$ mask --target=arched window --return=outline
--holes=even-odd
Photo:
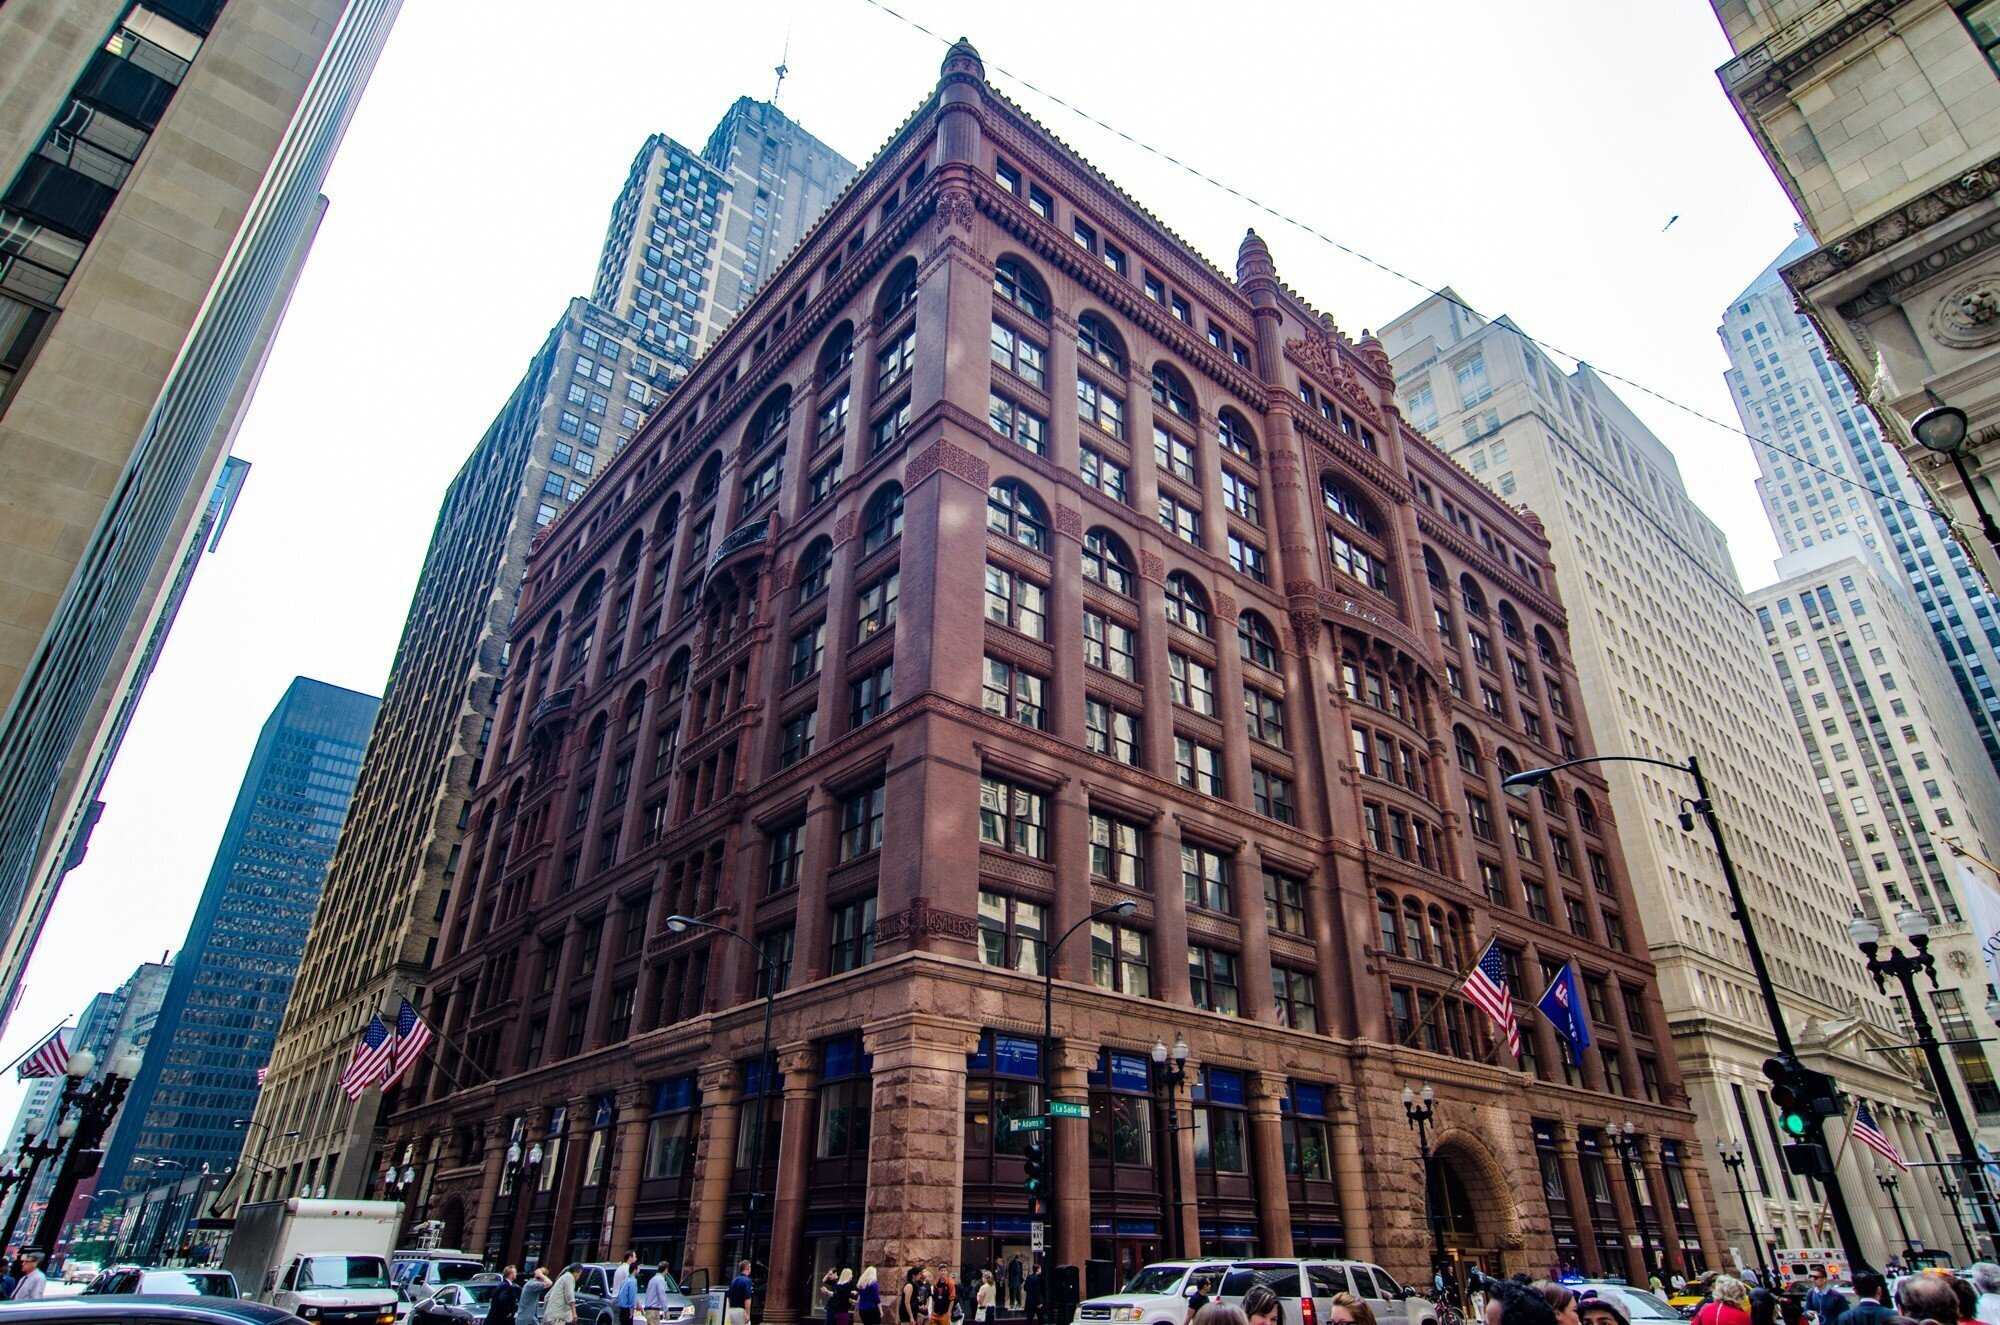
[[[1450,966],[1451,956],[1447,943],[1447,933],[1444,921],[1444,913],[1440,907],[1433,905],[1428,908],[1427,914],[1429,938],[1434,960],[1441,966]]]
[[[680,495],[676,493],[669,496],[658,519],[653,537],[656,546],[662,546],[662,554],[670,554],[672,548],[668,545],[678,532],[682,507]]]
[[[891,482],[879,489],[870,499],[865,509],[861,555],[866,556],[878,550],[901,535],[903,523],[904,494],[899,484]]]
[[[1476,581],[1468,574],[1461,574],[1459,582],[1461,600],[1468,618],[1484,618],[1487,612],[1486,603],[1483,593]]]
[[[1510,749],[1503,746],[1496,751],[1495,757],[1496,767],[1503,780],[1521,771],[1519,761]]]
[[[1402,956],[1402,946],[1399,938],[1397,906],[1395,898],[1389,892],[1378,892],[1376,899],[1379,943],[1383,951],[1391,955]]]
[[[1211,623],[1207,597],[1199,585],[1186,572],[1174,571],[1167,576],[1165,587],[1165,614],[1168,620],[1205,637],[1211,634]]]
[[[876,317],[878,324],[885,324],[916,302],[918,285],[918,266],[915,257],[908,257],[896,266],[884,284],[877,302]]]
[[[1078,347],[1081,354],[1122,377],[1126,371],[1126,353],[1123,340],[1107,320],[1095,313],[1086,312],[1080,317],[1078,323]]]
[[[1545,627],[1537,625],[1533,631],[1538,655],[1543,663],[1552,667],[1558,666],[1558,658],[1552,637]]]
[[[1449,959],[1446,964],[1453,970],[1463,972],[1467,966],[1463,927],[1458,913],[1454,912],[1447,916],[1449,936]]]
[[[1036,551],[1047,551],[1048,525],[1045,509],[1025,485],[1014,479],[1001,479],[989,488],[987,527]]]
[[[636,529],[629,537],[621,554],[618,566],[620,578],[628,577],[636,572],[642,557],[644,541],[644,534]]]
[[[1257,461],[1257,447],[1254,432],[1243,416],[1233,409],[1225,408],[1220,413],[1218,419],[1218,438],[1223,448],[1253,464]]]
[[[1322,473],[1321,483],[1323,503],[1327,510],[1368,535],[1378,538],[1381,534],[1381,525],[1371,506],[1350,487],[1330,473]]]
[[[854,350],[854,329],[851,321],[844,321],[826,338],[819,356],[817,370],[818,380],[821,385],[829,384],[846,371],[852,361]]]
[[[1553,777],[1545,777],[1538,782],[1538,789],[1545,812],[1553,816],[1559,816],[1562,812],[1562,799]]]
[[[628,737],[634,735],[638,732],[643,716],[646,688],[643,681],[635,684],[626,696],[622,712],[623,728],[623,735]]]
[[[1082,572],[1084,577],[1127,597],[1133,594],[1133,563],[1129,552],[1117,536],[1100,527],[1091,529],[1085,536],[1082,551]]]
[[[1405,955],[1419,961],[1427,962],[1431,960],[1430,948],[1425,936],[1424,918],[1422,904],[1414,898],[1405,898],[1402,905],[1403,925],[1407,947]]]
[[[1038,321],[1048,321],[1050,314],[1050,301],[1046,285],[1029,266],[1017,258],[1007,257],[999,260],[995,265],[994,288],[996,295]]]
[[[666,670],[663,687],[662,704],[669,704],[678,700],[686,693],[690,666],[690,651],[684,647],[673,655]]]
[[[1524,640],[1524,632],[1520,616],[1511,603],[1503,599],[1498,604],[1498,616],[1502,635],[1509,640],[1520,641]]]
[[[796,568],[797,602],[801,604],[810,601],[826,591],[829,585],[832,556],[832,547],[830,539],[823,537],[810,544],[800,558]]]
[[[1239,616],[1238,631],[1239,651],[1244,660],[1271,671],[1279,671],[1278,646],[1274,632],[1262,616],[1253,611],[1245,611]]]
[[[602,598],[604,586],[604,576],[601,570],[592,574],[579,592],[574,604],[573,615],[581,622],[590,616],[595,610]],[[586,625],[595,624],[586,621]]]
[[[768,444],[782,440],[790,418],[792,393],[790,386],[783,386],[770,395],[753,416],[743,440],[743,454],[748,455],[758,452]]]
[[[1448,581],[1442,563],[1432,548],[1425,545],[1421,551],[1426,578],[1433,592],[1440,595],[1448,593]]]
[[[721,451],[711,453],[703,463],[698,473],[692,496],[693,503],[698,507],[714,500],[719,489],[719,479],[722,460]]]
[[[1593,800],[1583,788],[1577,788],[1573,796],[1576,818],[1579,828],[1586,832],[1594,834],[1599,833],[1599,823]]]
[[[1456,759],[1463,772],[1476,776],[1482,776],[1482,766],[1477,742],[1468,729],[1462,725],[1454,726],[1453,734]]]
[[[1194,393],[1185,376],[1170,364],[1163,362],[1155,364],[1152,371],[1152,397],[1154,401],[1182,419],[1191,422],[1195,419]]]

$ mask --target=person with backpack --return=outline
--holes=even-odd
[[[929,1310],[932,1325],[950,1325],[957,1297],[956,1288],[945,1265],[941,1262],[936,1264],[930,1288]]]

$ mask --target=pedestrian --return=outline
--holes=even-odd
[[[751,1275],[751,1263],[748,1259],[739,1261],[736,1274],[729,1284],[725,1294],[726,1311],[725,1316],[725,1325],[749,1325],[751,1303],[755,1295],[754,1285]]]
[[[542,1325],[572,1325],[577,1316],[576,1287],[578,1265],[570,1264],[564,1268],[556,1278],[543,1299],[542,1306]]]
[[[1971,1265],[1968,1272],[1972,1286],[1976,1290],[1978,1307],[1977,1318],[1986,1325],[2000,1325],[2000,1265],[1990,1261],[1981,1261]]]
[[[995,1276],[989,1268],[981,1271],[979,1285],[975,1297],[976,1325],[991,1325],[996,1301]]]
[[[1011,1257],[1006,1269],[1007,1304],[1010,1308],[1018,1310],[1022,1306],[1025,1271],[1022,1257],[1017,1253]]]
[[[1592,1290],[1588,1290],[1578,1304],[1583,1325],[1632,1325],[1627,1309],[1618,1298],[1608,1295],[1599,1296]]]
[[[1486,1325],[1556,1325],[1556,1318],[1545,1296],[1528,1285],[1510,1280],[1489,1280],[1489,1298],[1485,1317]],[[1330,1312],[1327,1325],[1336,1325],[1340,1312]],[[1339,1294],[1332,1300],[1337,1306],[1351,1295]],[[1350,1307],[1347,1314],[1354,1315]]]
[[[1749,1309],[1751,1325],[1778,1325],[1778,1304],[1777,1295],[1764,1288],[1752,1288],[1749,1293]]]
[[[905,1278],[897,1299],[898,1325],[917,1325],[920,1313],[925,1309],[924,1302],[927,1286],[923,1284],[923,1266],[910,1266],[905,1273]]]
[[[539,1266],[523,1282],[516,1315],[517,1325],[541,1325],[543,1314],[543,1302],[551,1283],[546,1268]]]
[[[517,1282],[518,1270],[514,1265],[506,1265],[501,1272],[501,1279],[488,1303],[488,1310],[485,1319],[488,1325],[516,1325],[522,1290]]]
[[[629,1250],[626,1257],[613,1272],[612,1292],[615,1298],[625,1282],[633,1278],[638,1259],[636,1252]]]
[[[1534,1285],[1534,1289],[1541,1294],[1555,1315],[1559,1325],[1581,1325],[1577,1294],[1567,1286],[1553,1280],[1542,1280]]]
[[[930,1289],[929,1309],[932,1325],[950,1325],[953,1307],[957,1297],[956,1286],[950,1276],[948,1269],[941,1261],[935,1264]]]
[[[1031,1321],[1040,1319],[1044,1288],[1043,1270],[1041,1261],[1038,1257],[1030,1266],[1024,1280],[1023,1298],[1025,1318]]]
[[[1812,1286],[1805,1296],[1805,1307],[1816,1314],[1821,1325],[1833,1325],[1848,1308],[1849,1304],[1845,1296],[1830,1281],[1825,1265],[1814,1265],[1811,1270],[1810,1281]],[[1993,1266],[1996,1281],[2000,1281],[2000,1266]],[[2000,1325],[2000,1314],[1996,1314],[1991,1325]],[[2000,1304],[2000,1298],[1996,1298],[1996,1304]]]
[[[1232,1304],[1221,1302],[1211,1302],[1202,1309],[1193,1325],[1247,1325],[1246,1318],[1240,1308]]]
[[[1870,1269],[1854,1273],[1854,1286],[1856,1301],[1831,1325],[1887,1325],[1888,1319],[1896,1314],[1887,1301],[1886,1284],[1881,1274]],[[1829,1325],[1822,1316],[1822,1325]]]
[[[857,1280],[856,1309],[861,1325],[882,1325],[881,1290],[877,1267],[870,1265],[864,1268]]]
[[[669,1306],[667,1299],[668,1285],[671,1281],[667,1262],[663,1260],[657,1266],[654,1273],[648,1280],[641,1304],[646,1325],[662,1325]]]
[[[23,1301],[38,1300],[44,1297],[46,1289],[46,1278],[40,1267],[41,1253],[30,1250],[21,1253],[18,1262],[18,1281],[8,1300]]]
[[[614,1277],[613,1305],[620,1325],[633,1325],[638,1305],[638,1286],[636,1277],[631,1268],[631,1260],[620,1266]]]
[[[1946,1276],[1930,1274],[1913,1274],[1903,1279],[1896,1291],[1897,1304],[1903,1315],[1928,1325],[1956,1325],[1958,1318],[1958,1300]]]
[[[1750,1325],[1749,1306],[1749,1289],[1742,1280],[1728,1275],[1718,1275],[1711,1286],[1711,1300],[1703,1305],[1693,1317],[1695,1325]]]
[[[1276,1294],[1267,1283],[1261,1281],[1249,1286],[1240,1305],[1250,1325],[1283,1325],[1281,1304]]]
[[[1376,1325],[1376,1318],[1372,1309],[1367,1302],[1350,1293],[1337,1293],[1331,1298],[1326,1325]]]
[[[1687,1280],[1679,1271],[1675,1271],[1671,1277],[1670,1282],[1676,1294],[1683,1292],[1687,1286]]]
[[[1978,1295],[1968,1279],[1956,1275],[1946,1275],[1946,1281],[1953,1289],[1958,1305],[1958,1325],[1977,1325]]]
[[[0,1266],[0,1301],[10,1300],[20,1278],[18,1259],[4,1261],[4,1266]]]

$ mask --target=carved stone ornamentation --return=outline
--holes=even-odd
[[[1234,623],[1239,615],[1239,605],[1236,599],[1228,593],[1217,591],[1215,603],[1215,614],[1223,623]]]
[[[2000,339],[2000,272],[1988,272],[1959,284],[1940,299],[1930,314],[1930,330],[1939,341],[1954,348],[1969,349],[1986,345]]]
[[[927,936],[953,938],[968,941],[978,940],[978,923],[975,917],[933,908],[924,896],[918,895],[904,911],[879,919],[874,931],[877,944],[908,941]]]
[[[836,545],[843,545],[853,539],[858,531],[859,523],[858,513],[849,510],[838,518],[834,527],[833,536]]]
[[[1286,341],[1286,354],[1333,391],[1336,396],[1359,415],[1380,426],[1381,420],[1377,408],[1358,376],[1342,362],[1330,320],[1323,330],[1308,329],[1306,337]]]
[[[1152,552],[1143,550],[1139,553],[1140,575],[1143,580],[1163,585],[1166,575],[1164,559]]]
[[[1054,526],[1057,534],[1080,541],[1082,537],[1082,520],[1080,512],[1073,508],[1058,504],[1055,509],[1054,518]]]
[[[794,572],[794,563],[789,560],[777,566],[771,573],[771,586],[774,591],[782,591],[791,585]]]
[[[1317,648],[1321,637],[1322,619],[1318,612],[1310,609],[1295,609],[1289,612],[1292,640],[1292,652],[1300,656],[1305,656]]]
[[[906,489],[913,488],[937,473],[944,472],[976,486],[983,493],[989,485],[989,468],[979,456],[940,437],[910,460],[906,468],[904,482]]]
[[[941,190],[937,196],[936,215],[944,226],[970,230],[976,217],[976,208],[974,200],[970,192],[962,188],[951,187]]]

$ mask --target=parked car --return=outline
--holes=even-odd
[[[1625,1308],[1627,1314],[1635,1324],[1644,1321],[1677,1321],[1685,1319],[1683,1311],[1654,1293],[1622,1282],[1600,1279],[1565,1283],[1581,1296],[1615,1300]]]
[[[577,1325],[618,1325],[611,1287],[618,1263],[586,1263],[579,1268],[576,1289]],[[670,1325],[678,1325],[694,1320],[695,1304],[670,1274],[667,1285],[665,1320]],[[637,1272],[638,1288],[642,1295],[654,1271],[642,1265]],[[440,1325],[437,1321],[424,1325]],[[412,1325],[418,1325],[413,1316]]]
[[[1430,1301],[1403,1286],[1377,1264],[1356,1261],[1307,1258],[1276,1258],[1233,1261],[1214,1298],[1238,1305],[1251,1286],[1262,1281],[1278,1295],[1285,1325],[1315,1325],[1327,1319],[1334,1295],[1348,1292],[1367,1303],[1380,1323],[1406,1321],[1411,1325],[1437,1325],[1436,1308]]]
[[[426,1299],[415,1304],[410,1313],[410,1325],[465,1325],[469,1322],[484,1321],[491,1307],[492,1301],[503,1281],[497,1276],[441,1286]]]
[[[1090,1298],[1077,1306],[1076,1325],[1183,1325],[1187,1315],[1187,1300],[1194,1284],[1219,1285],[1231,1267],[1231,1261],[1218,1258],[1149,1263],[1134,1274],[1119,1293]]]
[[[234,1275],[225,1270],[210,1268],[145,1268],[128,1266],[116,1268],[98,1275],[84,1291],[84,1295],[145,1295],[182,1297],[209,1296],[235,1299],[241,1295]]]
[[[278,1308],[243,1299],[171,1296],[163,1297],[138,1295],[120,1298],[114,1313],[120,1325],[305,1325],[301,1318]],[[104,1325],[108,1305],[80,1294],[69,1297],[0,1302],[0,1321],[10,1325]]]
[[[430,1250],[397,1250],[391,1255],[393,1283],[407,1289],[411,1303],[420,1303],[446,1284],[466,1282],[486,1273],[486,1266],[479,1258],[463,1251],[434,1249]]]
[[[89,1283],[99,1275],[102,1269],[101,1263],[95,1261],[71,1257],[65,1259],[62,1269],[62,1280],[66,1283]]]

